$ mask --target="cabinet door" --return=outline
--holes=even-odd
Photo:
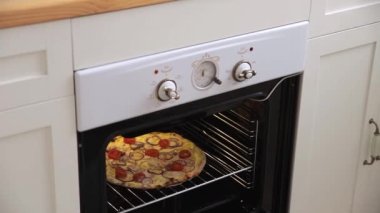
[[[71,26],[69,20],[58,21],[27,26],[3,29],[0,29],[0,111],[55,98],[73,95],[73,77],[71,33]]]
[[[319,0],[312,1],[310,18],[311,24],[311,36],[314,37],[327,34],[344,30],[369,24],[380,21],[380,0],[327,0],[323,1]]]
[[[0,212],[19,213],[29,212],[48,213],[72,213],[79,212],[78,166],[77,157],[75,123],[74,99],[73,96],[42,103],[19,108],[12,110],[0,112]]]
[[[380,213],[380,162],[378,159],[373,165],[364,165],[363,162],[369,157],[372,152],[375,155],[380,155],[380,136],[376,136],[377,140],[376,145],[373,145],[369,142],[373,140],[375,129],[375,125],[368,123],[371,118],[380,126],[380,43],[380,24],[377,24],[376,32],[377,38],[377,42],[374,46],[372,76],[370,80],[366,115],[365,116],[361,139],[362,143],[358,172],[353,209],[352,213]]]
[[[358,171],[361,172],[363,157],[362,149],[367,145],[366,139],[369,116],[376,116],[371,113],[378,105],[379,92],[372,88],[378,87],[380,67],[379,68],[379,58],[380,24],[375,24],[310,40],[306,68],[304,73],[295,158],[291,206],[290,213],[317,213],[321,212],[328,213],[343,213],[352,212],[353,201],[356,197],[355,190],[358,177]],[[373,180],[372,187],[377,187],[376,194],[380,189],[380,181],[376,183]],[[380,212],[378,204],[379,196],[376,202],[371,204],[376,208],[376,213]],[[369,197],[371,192],[363,190],[363,194]],[[358,212],[370,212],[362,209]],[[379,175],[375,179],[380,180]]]

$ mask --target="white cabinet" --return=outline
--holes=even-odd
[[[363,162],[368,156],[368,140],[374,129],[368,122],[371,117],[380,123],[380,23],[370,25],[310,40],[306,66],[303,83],[294,166],[293,182],[290,213],[297,213],[340,213],[355,212],[376,213],[380,212],[380,161],[371,166],[364,166]]]
[[[76,130],[75,119],[71,30],[70,20],[52,22],[5,29],[0,30],[0,186],[0,212],[16,213],[21,212],[55,213],[80,212]]]
[[[380,21],[380,0],[324,0],[326,1],[318,0],[312,1],[310,18],[311,26],[311,37],[314,37],[327,34],[344,30],[369,24]]]
[[[72,96],[1,112],[0,113],[0,169],[1,173],[0,180],[0,212],[19,213],[27,212],[50,213],[69,213],[79,212],[79,195],[78,176],[77,172],[78,168],[76,143],[74,98]]]
[[[371,118],[380,126],[380,23],[375,25],[370,32],[374,37],[372,37],[373,41],[372,45],[373,49],[372,59],[373,61],[371,79],[369,80],[367,102],[367,109],[365,113],[363,128],[362,130],[360,160],[357,172],[357,179],[352,213],[380,213],[380,161],[376,161],[373,165],[363,165],[362,163],[366,158],[372,154],[377,156],[380,155],[380,135],[376,136],[374,135],[375,129],[375,125],[368,123]],[[375,136],[375,141],[372,140]]]

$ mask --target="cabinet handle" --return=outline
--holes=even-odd
[[[371,118],[369,121],[370,124],[374,124],[375,125],[375,129],[374,134],[376,136],[380,136],[380,133],[378,125],[374,120],[374,119]]]
[[[376,122],[372,118],[369,120],[369,124],[373,124],[375,127],[375,129],[374,134],[370,140],[369,149],[369,157],[370,159],[365,160],[363,163],[363,165],[372,165],[375,161],[376,160],[380,160],[380,155],[376,155],[375,153],[377,153],[377,146],[376,148],[377,143],[377,139],[380,138],[380,133],[379,128]]]
[[[377,155],[375,157],[376,160],[380,160],[380,156],[379,154],[376,146],[379,141],[380,137],[380,133],[378,124],[373,120],[375,119],[370,119],[369,123],[374,125],[375,127],[374,135],[373,136],[373,141],[374,139],[373,143],[375,143],[375,152]]]

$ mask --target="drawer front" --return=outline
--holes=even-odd
[[[71,38],[71,27],[69,19],[61,21],[52,22],[28,26],[4,29],[0,30],[0,111],[28,104],[44,101],[49,99],[71,95],[73,94],[73,78]]]
[[[73,96],[50,101],[26,106],[6,111],[0,113],[0,167],[1,171],[0,184],[0,212],[19,213],[27,212],[50,213],[79,213],[78,164],[77,159],[74,100]]]

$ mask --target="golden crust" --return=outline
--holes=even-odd
[[[108,145],[106,149],[106,175],[109,182],[126,187],[144,189],[154,189],[176,185],[186,181],[200,174],[204,167],[206,162],[206,157],[202,150],[189,140],[176,133],[151,132],[146,134],[135,137],[135,141],[130,144],[126,143],[123,136],[116,136]],[[157,138],[161,140],[165,139],[169,141],[168,146],[161,146]],[[154,149],[158,151],[158,155],[153,153],[153,156],[147,155],[148,149]],[[192,154],[188,157],[179,154],[182,150],[187,150]],[[118,150],[119,154],[117,160],[109,153]],[[117,170],[123,174],[117,178]],[[174,165],[172,164],[180,164],[183,166]]]

